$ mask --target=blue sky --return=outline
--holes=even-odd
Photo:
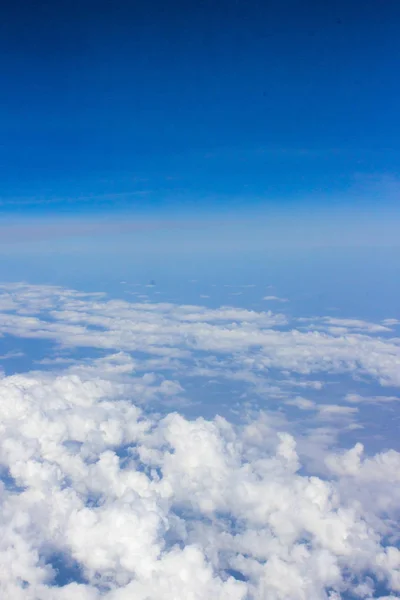
[[[1,34],[2,97],[0,119],[1,213],[28,216],[128,211],[153,216],[214,214],[272,207],[290,211],[295,207],[337,205],[345,207],[395,208],[398,203],[400,120],[398,111],[400,43],[398,33],[400,6],[398,2],[324,2],[287,0],[283,2],[97,2],[61,2],[17,3],[7,7]]]

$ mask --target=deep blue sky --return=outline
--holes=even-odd
[[[373,203],[378,198],[381,179],[384,199],[396,204],[398,189],[396,179],[400,171],[400,34],[400,3],[396,0],[297,1],[293,0],[134,1],[60,0],[31,2],[27,0],[4,4],[0,28],[1,107],[0,120],[1,211],[27,215],[68,210],[73,213],[132,207],[152,210],[177,202],[191,207],[278,204],[285,206],[308,199],[321,203],[340,197],[345,204],[365,193],[371,183]]]

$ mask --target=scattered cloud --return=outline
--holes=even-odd
[[[258,374],[267,374],[270,369],[280,370],[288,376],[348,373],[353,377],[371,377],[383,385],[400,386],[400,338],[378,337],[379,330],[370,324],[363,333],[348,331],[342,335],[318,330],[312,320],[305,331],[304,319],[290,323],[286,315],[269,311],[258,311],[224,306],[216,309],[200,306],[145,302],[133,303],[122,300],[109,300],[102,295],[84,294],[55,287],[18,285],[0,287],[0,306],[4,310],[0,314],[0,332],[17,336],[52,340],[66,348],[91,347],[106,350],[138,351],[173,359],[178,358],[205,360],[206,355],[198,356],[198,352],[225,359],[224,368],[228,363]],[[295,328],[300,321],[303,330]]]

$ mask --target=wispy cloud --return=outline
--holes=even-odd
[[[193,229],[206,228],[213,224],[208,222],[177,220],[148,220],[130,215],[123,218],[103,219],[80,218],[62,219],[33,219],[29,221],[22,221],[14,219],[9,219],[0,226],[0,244],[13,244],[30,241],[35,241],[69,237],[86,237],[104,235],[138,233],[144,231],[153,231],[175,229]]]
[[[272,301],[284,303],[288,302],[288,300],[287,298],[283,298],[276,296],[272,295],[268,295],[268,296],[263,297],[263,300],[270,301]]]

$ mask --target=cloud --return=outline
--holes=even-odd
[[[357,408],[353,407],[344,406],[335,404],[324,404],[317,407],[321,417],[322,416],[341,415],[350,415],[355,413],[359,410]]]
[[[344,405],[325,399],[326,387],[315,375],[369,377],[383,384],[399,385],[400,346],[397,338],[379,337],[380,331],[337,335],[312,329],[301,331],[285,315],[224,307],[218,309],[166,303],[132,303],[50,286],[2,285],[0,330],[3,334],[50,341],[48,356],[40,361],[41,370],[0,377],[0,565],[1,597],[32,600],[129,600],[255,600],[376,598],[400,593],[399,509],[400,503],[400,454],[392,449],[368,457],[360,443],[345,451],[332,447],[334,419],[341,423],[356,416],[365,402],[381,401],[382,396],[347,394]],[[221,416],[189,418],[169,407],[187,401],[188,376],[231,380],[232,392],[239,383],[252,399],[251,389],[276,400],[279,406],[295,406],[311,417],[314,429],[295,438],[286,430],[287,420],[282,412],[249,410],[247,418],[231,422]],[[306,456],[319,454],[325,472],[315,472]],[[310,400],[292,392],[298,385]],[[271,369],[279,374],[270,378]]]
[[[344,398],[346,402],[354,404],[372,404],[387,403],[396,402],[400,400],[400,398],[395,396],[363,396],[359,394],[353,394],[349,393],[351,394],[346,394],[345,398]]]
[[[139,351],[154,355],[169,357],[171,361],[184,357],[199,360],[198,352],[206,352],[208,356],[222,357],[239,367],[258,373],[276,369],[299,375],[325,373],[330,374],[347,373],[357,377],[372,377],[383,385],[400,386],[400,342],[398,338],[378,337],[376,329],[369,327],[366,332],[360,333],[347,330],[341,334],[318,330],[313,321],[304,332],[304,318],[289,324],[287,316],[269,311],[261,312],[229,307],[214,309],[199,306],[177,305],[166,303],[132,303],[120,300],[108,300],[102,296],[86,295],[54,287],[28,286],[5,286],[0,301],[6,308],[0,315],[0,332],[17,336],[54,340],[66,347],[91,347],[107,350]],[[298,321],[302,323],[302,330],[296,328]]]
[[[378,480],[391,484],[390,498],[400,495],[400,455],[393,451],[362,461],[359,445],[344,456],[332,454],[326,459],[330,469],[339,479],[337,483],[299,474],[300,465],[294,438],[281,432],[264,448],[257,444],[258,421],[244,428],[233,427],[224,419],[190,421],[173,412],[162,419],[145,414],[130,401],[126,401],[120,384],[103,379],[83,380],[74,375],[35,374],[3,378],[0,383],[1,433],[1,463],[7,468],[14,485],[2,488],[1,550],[3,569],[1,583],[4,597],[46,598],[83,597],[159,599],[185,598],[323,598],[333,588],[339,593],[351,588],[368,570],[398,591],[400,554],[396,548],[382,546],[386,518],[399,506],[389,500],[381,507],[381,497],[363,499],[363,490]],[[74,564],[82,582],[55,587],[54,557],[60,555]],[[341,478],[357,479],[357,497],[341,496]]]
[[[387,325],[394,324],[394,319],[384,320],[385,325],[383,325],[372,323],[358,319],[351,319],[327,317],[320,317],[318,318],[301,318],[297,321],[307,323],[308,328],[310,325],[315,329],[319,330],[323,329],[331,333],[340,335],[353,332],[382,333],[392,331]]]
[[[316,409],[318,405],[314,402],[308,399],[298,396],[297,397],[291,400],[286,401],[286,404],[289,405],[294,406],[302,410],[309,410]]]
[[[2,565],[10,565],[2,574],[3,595],[30,598],[92,597],[121,598],[246,598],[323,597],[328,589],[344,590],[353,584],[344,576],[349,570],[357,581],[367,570],[387,580],[396,590],[399,565],[396,548],[383,548],[380,529],[385,523],[377,505],[372,515],[365,514],[364,506],[340,495],[340,484],[298,474],[300,466],[294,439],[289,434],[278,434],[273,450],[256,447],[245,429],[235,428],[223,419],[189,421],[175,413],[160,419],[143,414],[132,402],[124,401],[121,385],[104,380],[85,381],[76,376],[37,374],[2,378],[0,385],[2,435],[1,463],[6,466],[16,486],[2,489]],[[391,497],[400,492],[400,455],[392,451],[362,462],[360,446],[343,456],[331,455],[326,462],[337,477],[356,477],[358,486],[388,479],[393,487]],[[84,584],[55,587],[52,561],[58,553],[77,564]],[[229,576],[229,572],[242,573],[243,582]],[[384,509],[393,511],[395,506],[387,502]],[[258,422],[251,426],[257,432]]]
[[[11,351],[1,355],[0,356],[0,360],[7,360],[24,356],[24,353],[17,351]]]
[[[385,326],[389,326],[399,325],[400,323],[400,321],[397,319],[391,318],[387,318],[389,319],[385,319],[381,322],[383,322]]]
[[[358,412],[358,408],[334,404],[320,404],[300,396],[298,396],[293,399],[285,401],[285,405],[293,406],[306,411],[314,410],[318,412],[320,418],[328,419],[332,417],[343,416],[351,416]]]
[[[288,302],[288,299],[286,298],[281,298],[277,296],[271,295],[263,297],[263,300],[270,301],[274,301],[284,303]]]

